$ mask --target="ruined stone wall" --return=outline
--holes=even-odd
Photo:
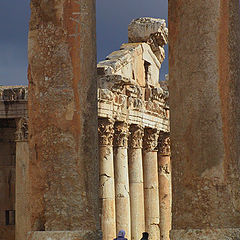
[[[15,119],[0,119],[0,240],[14,240],[15,218],[15,167],[16,151],[15,136],[16,128]]]

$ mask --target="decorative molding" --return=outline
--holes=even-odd
[[[98,130],[99,142],[99,146],[112,146],[113,142],[114,126],[114,121],[110,119],[106,118],[99,118],[98,121]]]
[[[128,147],[128,143],[129,129],[128,124],[124,122],[117,122],[116,124],[115,122],[115,126],[114,131],[115,129],[114,136],[114,146],[119,147],[123,147],[127,148]]]
[[[129,147],[133,149],[137,149],[142,148],[143,144],[142,143],[143,141],[144,131],[143,127],[139,125],[134,124],[130,126],[129,144]]]
[[[170,142],[170,133],[168,132],[161,132],[159,138],[159,154],[165,156],[169,156],[171,155]]]
[[[150,152],[154,151],[158,151],[157,147],[158,145],[159,130],[150,128],[145,128],[144,134],[144,138],[143,147],[145,151]]]
[[[23,118],[18,119],[17,124],[17,130],[15,134],[16,134],[16,141],[28,141],[28,118],[23,117]]]

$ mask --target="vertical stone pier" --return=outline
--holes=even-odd
[[[145,211],[145,226],[146,230],[149,234],[149,239],[152,240],[160,239],[160,233],[159,220],[160,216],[159,207],[159,203],[158,168],[157,149],[159,132],[157,129],[145,128],[144,136],[143,157],[144,181],[144,189]]]
[[[113,141],[114,127],[114,123],[111,119],[100,118],[98,121],[99,145],[99,152],[100,174],[100,190],[101,212],[101,227],[103,234],[103,240],[114,239],[116,236],[116,227],[115,204],[115,195],[114,172],[113,149]]]
[[[26,239],[27,234],[31,229],[30,225],[29,208],[29,169],[29,157],[28,134],[28,123],[27,118],[21,118],[17,120],[16,143],[16,207],[15,226],[16,224],[15,231],[15,239],[18,240]]]
[[[131,239],[131,220],[130,205],[129,186],[128,163],[128,150],[127,152],[128,144],[129,128],[127,124],[123,122],[116,122],[115,125],[114,148],[114,160],[115,182],[116,206],[116,224],[117,232],[121,230],[126,230],[126,238]]]
[[[131,219],[131,224],[132,240],[139,240],[142,236],[142,234],[145,230],[145,225],[144,202],[144,195],[143,174],[142,151],[142,144],[144,132],[142,127],[134,124],[130,126],[129,149],[129,177],[130,185]]]
[[[169,240],[170,238],[169,233],[170,235],[171,225],[171,210],[172,198],[171,177],[171,172],[170,151],[170,139],[169,135],[170,133],[161,132],[160,135],[159,139],[158,154],[158,163],[159,185],[159,189],[160,211],[160,231],[161,235],[160,239],[163,240]]]
[[[96,52],[95,19],[95,0],[67,0],[55,1],[31,0],[31,16],[29,30],[29,47],[28,51],[29,65],[29,99],[29,145],[30,157],[29,161],[30,201],[30,216],[31,232],[28,239],[70,239],[92,240],[100,239],[99,206],[99,167],[97,159],[97,117]]]
[[[172,158],[173,192],[173,229],[171,233],[171,240],[209,239],[213,240],[240,239],[240,126],[239,122],[240,116],[240,33],[239,0],[211,0],[191,1],[169,0],[170,74],[170,93]]]

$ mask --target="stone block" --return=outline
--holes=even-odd
[[[159,19],[147,17],[142,17],[144,18],[139,18],[134,20],[129,24],[128,29],[128,34],[129,42],[147,42],[151,34],[157,33],[158,32],[162,32],[166,34],[164,35],[167,35],[167,31],[166,24],[164,19]]]

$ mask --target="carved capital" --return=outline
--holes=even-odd
[[[165,156],[170,156],[171,152],[170,147],[170,137],[169,132],[161,132],[159,138],[159,154]]]
[[[114,122],[110,119],[105,118],[101,118],[99,119],[98,120],[98,127],[99,145],[102,146],[108,146],[113,144],[114,124]]]
[[[142,148],[142,145],[144,133],[143,127],[134,124],[130,126],[129,144],[130,149],[131,148],[136,149]]]
[[[157,151],[158,150],[157,148],[158,144],[159,130],[150,128],[145,128],[144,135],[144,144],[143,146],[145,151],[149,152],[153,151]]]
[[[114,146],[119,147],[123,147],[127,148],[128,146],[129,127],[128,127],[127,123],[123,122],[117,122],[115,125],[114,142]]]
[[[16,141],[28,141],[28,119],[24,117],[25,118],[21,118],[17,120],[17,130],[15,134],[16,134]]]

